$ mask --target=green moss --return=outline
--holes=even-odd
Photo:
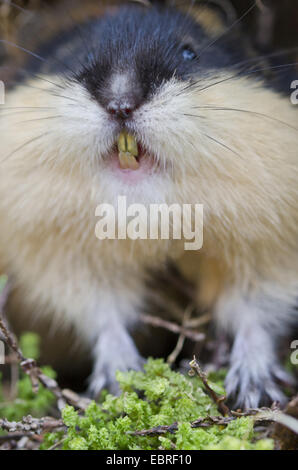
[[[8,277],[5,275],[0,275],[0,293],[2,292],[8,281]]]
[[[148,359],[143,372],[118,372],[117,377],[122,393],[118,397],[108,394],[105,390],[101,395],[99,403],[91,402],[84,414],[80,414],[69,405],[62,410],[62,418],[67,428],[66,432],[61,431],[45,435],[40,449],[56,448],[58,443],[64,450],[154,450],[158,449],[197,450],[247,449],[268,450],[273,449],[273,441],[269,439],[259,440],[253,429],[253,419],[249,417],[237,418],[226,426],[216,425],[206,428],[192,428],[190,423],[199,418],[208,418],[208,416],[218,416],[218,410],[204,390],[202,383],[196,376],[192,378],[173,371],[160,359]],[[20,371],[20,377],[16,384],[16,398],[8,403],[2,390],[0,377],[0,416],[12,421],[18,421],[28,414],[39,417],[51,414],[51,408],[55,403],[55,398],[50,391],[40,386],[37,394],[33,393],[30,378]],[[25,356],[37,359],[39,355],[39,338],[31,333],[27,333],[20,338],[20,345]],[[134,431],[154,428],[163,425],[170,425],[177,422],[177,432],[150,436],[136,436]],[[213,389],[220,394],[224,393],[223,383],[225,375],[224,370],[209,376],[208,380]],[[44,367],[42,372],[55,379],[55,373],[50,367]]]
[[[148,359],[144,372],[137,372],[117,373],[117,379],[120,385],[122,392],[119,398],[106,393],[99,404],[92,402],[83,416],[78,414],[71,406],[66,406],[62,413],[63,419],[68,429],[63,441],[63,450],[96,450],[107,449],[111,450],[164,449],[190,450],[219,449],[264,449],[269,450],[273,448],[273,443],[270,439],[258,440],[253,430],[253,419],[249,417],[244,417],[236,419],[226,426],[215,425],[208,428],[191,428],[190,423],[199,418],[205,418],[210,415],[217,416],[218,412],[214,404],[204,391],[201,381],[197,378],[189,378],[179,373],[173,372],[168,365],[161,360]],[[175,422],[179,423],[177,433],[154,436],[136,436],[132,433],[137,430],[148,429],[161,425],[169,425]],[[47,436],[43,448],[49,448],[56,441],[61,440],[61,434]],[[222,392],[222,376],[217,377],[213,375],[213,387]]]
[[[40,338],[37,334],[28,332],[22,335],[19,342],[20,346],[20,348],[24,356],[25,357],[37,360],[39,359],[40,351]]]

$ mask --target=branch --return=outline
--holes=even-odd
[[[193,328],[197,328],[203,326],[207,324],[211,321],[212,317],[213,316],[209,313],[206,313],[196,318],[190,319],[186,321],[184,326],[186,327]]]
[[[54,394],[58,400],[58,406],[60,410],[65,406],[67,402],[71,404],[80,410],[85,410],[91,400],[79,397],[76,393],[72,393],[70,399],[68,390],[61,390],[57,382],[53,379],[45,375],[39,367],[34,359],[25,358],[20,348],[19,348],[17,340],[8,328],[4,319],[4,308],[8,295],[9,290],[8,281],[6,283],[0,292],[0,331],[3,333],[4,339],[7,344],[15,353],[20,363],[20,366],[25,374],[29,376],[32,384],[32,388],[35,393],[37,393],[40,383]]]
[[[223,416],[227,416],[231,415],[230,409],[224,403],[226,399],[226,397],[222,395],[218,395],[210,386],[208,383],[207,377],[205,373],[201,368],[194,355],[193,360],[189,363],[191,370],[188,375],[194,376],[196,373],[202,381],[207,393],[217,406],[218,410]]]
[[[0,419],[0,427],[1,429],[10,433],[13,433],[12,436],[17,437],[30,436],[38,434],[38,435],[44,432],[49,432],[55,430],[59,428],[67,428],[64,424],[62,419],[56,419],[49,417],[45,417],[38,419],[29,415],[22,418],[22,421],[18,422],[12,422],[5,419]]]
[[[231,417],[214,417],[200,418],[190,423],[191,428],[206,428],[210,427],[214,425],[221,425],[226,426],[232,421],[238,418],[230,416]],[[131,434],[137,436],[143,436],[162,435],[168,433],[174,434],[178,429],[178,423],[176,422],[168,426],[167,425],[159,426],[150,429],[140,430],[133,432],[128,432]]]
[[[216,425],[222,426],[226,426],[240,417],[247,416],[251,416],[255,422],[267,420],[270,421],[276,421],[278,415],[279,417],[279,412],[268,408],[263,408],[259,409],[254,409],[248,410],[242,413],[231,411],[231,416],[209,416],[205,418],[200,418],[190,423],[191,428],[207,428]],[[129,432],[127,433],[137,436],[147,436],[162,435],[168,433],[174,434],[178,429],[178,424],[176,421],[174,424],[168,425],[157,426],[153,428],[149,429],[140,430]]]
[[[167,363],[171,365],[174,364],[178,356],[182,350],[186,339],[186,337],[184,333],[180,333],[177,343],[174,349],[168,357],[167,359]],[[191,315],[194,308],[194,307],[191,303],[186,309],[183,315],[182,326],[184,329],[186,325],[186,323],[190,318]]]
[[[280,411],[274,403],[271,408],[265,408],[250,409],[243,412],[235,411],[230,411],[230,416],[208,416],[205,418],[200,418],[190,423],[191,428],[207,428],[213,426],[213,425],[226,426],[233,421],[241,417],[252,417],[255,423],[262,421],[277,421],[282,413]],[[178,429],[178,423],[176,422],[170,425],[157,426],[153,428],[128,432],[128,434],[139,436],[145,436],[162,435],[168,433],[174,434]]]
[[[164,328],[169,331],[177,334],[181,334],[186,337],[189,338],[195,342],[203,341],[205,339],[205,335],[200,332],[191,331],[191,330],[172,322],[167,321],[155,316],[145,314],[141,314],[140,318],[144,323],[149,324],[154,327]]]

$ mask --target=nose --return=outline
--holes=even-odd
[[[134,72],[119,72],[113,74],[109,79],[107,86],[105,90],[104,105],[108,113],[116,119],[123,121],[131,117],[135,110],[141,105],[144,98],[143,86],[141,85],[140,81]]]
[[[136,101],[128,98],[120,100],[112,100],[112,101],[108,103],[107,108],[108,112],[113,116],[119,119],[124,120],[129,118],[137,107]]]

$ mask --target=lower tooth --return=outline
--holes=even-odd
[[[135,157],[130,153],[128,152],[121,152],[120,150],[119,154],[119,158],[120,166],[122,169],[129,169],[136,170],[139,168],[139,164]]]

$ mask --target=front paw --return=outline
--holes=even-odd
[[[118,383],[116,379],[116,373],[119,369],[119,371],[137,370],[142,370],[144,362],[144,360],[140,355],[136,355],[133,357],[118,357],[117,360],[112,360],[109,362],[102,360],[97,361],[95,368],[89,379],[88,396],[94,398],[98,397],[98,396],[103,389],[108,390],[111,394],[115,395],[119,395],[121,390]]]
[[[281,368],[279,364],[275,364],[259,370],[255,367],[250,367],[246,364],[242,362],[237,362],[232,364],[230,369],[227,375],[225,384],[228,396],[232,401],[235,407],[246,409],[258,408],[261,405],[271,405],[273,401],[281,404],[279,405],[283,405],[288,401],[278,385],[278,381],[289,384],[293,383],[293,378]]]

